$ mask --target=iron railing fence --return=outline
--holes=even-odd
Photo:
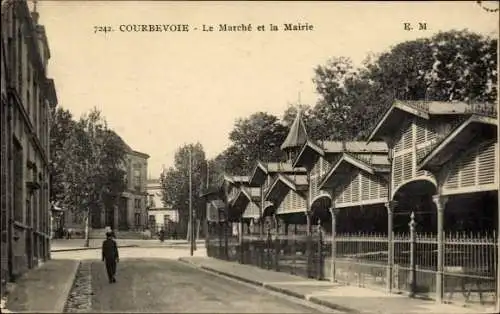
[[[448,301],[460,303],[485,304],[494,305],[496,300],[497,293],[496,289],[498,265],[499,261],[497,260],[498,250],[497,236],[495,232],[489,233],[481,232],[483,233],[445,233],[444,238],[444,263],[443,298]]]
[[[386,270],[388,262],[388,240],[387,235],[374,233],[344,233],[335,235],[335,246],[336,250],[335,257],[335,280],[341,281],[363,287],[372,285],[377,286],[385,286],[387,281]]]
[[[438,273],[438,240],[436,234],[422,233],[398,233],[393,235],[393,242],[389,243],[387,235],[374,233],[338,234],[334,236],[315,230],[309,235],[299,232],[295,232],[296,228],[288,228],[288,234],[272,234],[269,229],[261,236],[258,232],[242,234],[242,239],[232,235],[228,227],[222,224],[209,227],[209,235],[207,243],[207,254],[212,257],[256,266],[261,268],[284,272],[308,278],[339,281],[358,286],[390,287],[396,291],[436,298],[436,280]],[[465,303],[491,304],[495,302],[496,294],[497,251],[498,246],[495,234],[445,233],[443,237],[443,299],[448,302]],[[393,261],[388,260],[389,245],[393,246]],[[392,274],[388,277],[389,265],[392,265]]]

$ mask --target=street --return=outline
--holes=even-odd
[[[108,283],[104,264],[98,259],[100,250],[91,250],[75,252],[62,252],[54,253],[54,258],[67,258],[71,256],[77,259],[83,259],[80,267],[66,308],[67,312],[172,312],[179,313],[183,312],[240,313],[309,313],[334,312],[336,311],[294,298],[288,297],[195,268],[176,260],[180,256],[189,254],[187,250],[154,248],[124,248],[120,250],[121,259],[118,265],[117,282],[113,284]]]

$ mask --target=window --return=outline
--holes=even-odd
[[[156,224],[156,222],[155,215],[149,215],[149,225],[151,225],[151,226]]]
[[[134,186],[136,190],[140,190],[141,188],[141,171],[140,166],[136,166],[134,170],[133,171],[134,182]]]
[[[140,213],[135,213],[135,224],[136,226],[140,226],[141,222],[141,217]]]
[[[136,199],[134,200],[135,206],[136,209],[140,209],[141,207],[141,199]]]

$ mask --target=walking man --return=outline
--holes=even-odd
[[[119,260],[118,250],[116,242],[113,239],[113,235],[111,232],[107,232],[106,235],[107,239],[103,241],[102,248],[102,261],[105,261],[106,268],[109,281],[109,283],[115,283],[116,281],[115,277],[116,271],[116,267]]]

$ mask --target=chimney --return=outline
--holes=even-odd
[[[39,17],[39,13],[37,11],[37,4],[38,0],[33,0],[34,8],[33,7],[33,12],[31,12],[31,15],[33,20],[36,26],[37,24],[38,26]]]

